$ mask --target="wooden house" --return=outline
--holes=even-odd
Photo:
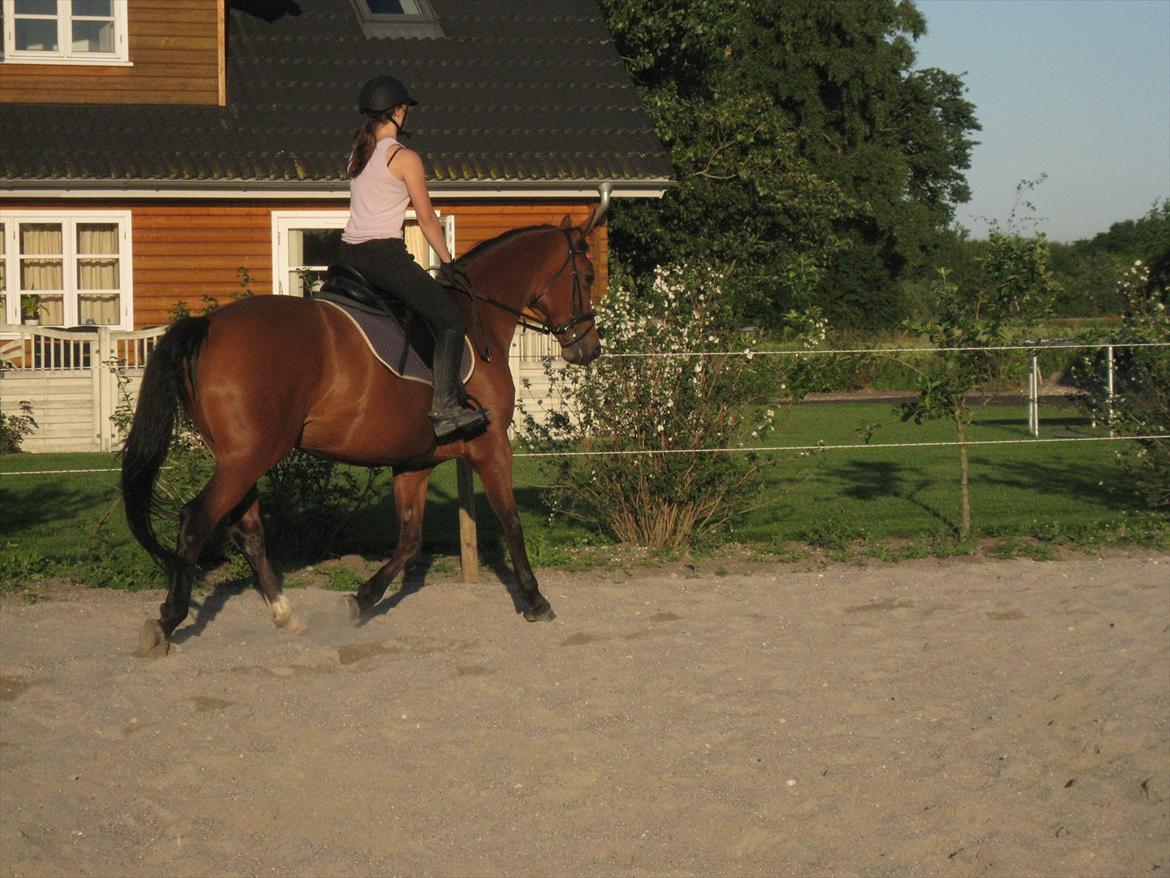
[[[45,328],[91,327],[109,332],[130,332],[167,323],[181,303],[197,313],[207,295],[225,303],[240,293],[300,295],[333,256],[347,217],[348,182],[343,170],[352,130],[363,120],[355,108],[358,89],[369,77],[388,73],[405,81],[420,104],[410,115],[411,145],[423,155],[437,211],[456,255],[510,228],[589,216],[604,184],[615,197],[659,197],[672,182],[666,157],[593,0],[84,0],[0,0],[4,42],[0,68],[0,341],[28,337],[30,319]],[[433,258],[417,229],[407,228],[408,245],[424,265]],[[607,252],[604,226],[592,243],[603,289]],[[0,383],[6,409],[15,404],[11,376]]]

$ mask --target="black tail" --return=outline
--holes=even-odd
[[[121,487],[126,516],[131,532],[140,544],[169,571],[178,561],[174,552],[161,545],[154,530],[151,515],[157,504],[155,483],[170,446],[181,406],[185,401],[184,378],[188,368],[194,377],[194,360],[208,333],[209,321],[206,317],[182,318],[170,327],[152,353],[145,370],[134,419],[122,453],[122,472]]]

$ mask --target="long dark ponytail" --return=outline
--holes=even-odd
[[[347,167],[348,178],[355,178],[363,171],[373,153],[376,143],[376,130],[381,124],[392,121],[392,115],[397,108],[381,113],[368,112],[366,121],[354,131]]]

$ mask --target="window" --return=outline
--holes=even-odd
[[[0,229],[0,322],[7,324],[36,323],[49,326],[97,325],[133,329],[130,265],[129,212],[93,212],[67,216],[42,212],[23,214],[4,214]]]
[[[3,61],[12,63],[129,65],[126,35],[126,0],[2,0],[4,48]]]
[[[444,35],[428,0],[353,0],[364,35],[377,38],[392,37],[436,38]]]
[[[342,232],[348,221],[348,211],[323,211],[319,212],[273,212],[273,293],[301,296],[318,289],[328,266],[336,261]],[[437,267],[438,259],[422,234],[412,212],[408,212],[404,232],[406,246],[419,264],[425,267]],[[439,221],[444,229],[448,249],[453,252],[454,217],[440,217]]]

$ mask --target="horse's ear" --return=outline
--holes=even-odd
[[[561,221],[559,225],[559,229],[567,229],[572,227],[573,223],[570,215],[566,214]]]

